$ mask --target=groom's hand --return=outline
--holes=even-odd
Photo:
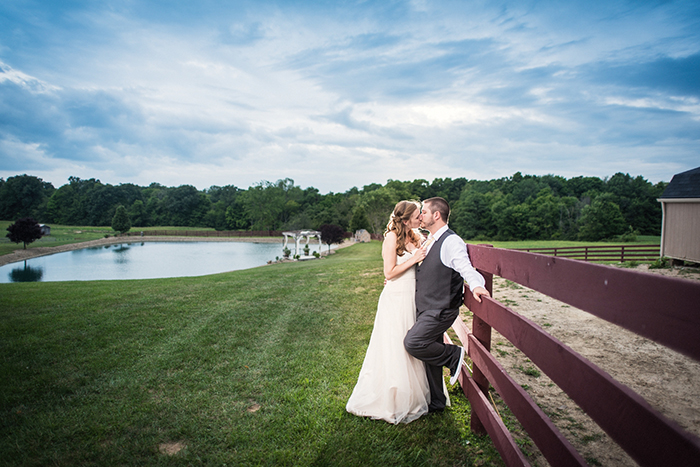
[[[481,302],[481,296],[483,295],[489,297],[491,297],[489,293],[485,288],[481,287],[476,287],[472,292],[474,297],[477,302]]]

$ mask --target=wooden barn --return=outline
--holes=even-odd
[[[663,215],[662,220],[662,230],[660,256],[691,262],[700,263],[700,167],[688,171],[674,175],[671,181],[657,201],[661,202]]]

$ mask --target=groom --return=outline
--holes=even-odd
[[[443,333],[449,329],[459,314],[459,308],[463,302],[464,280],[468,283],[476,300],[481,302],[481,295],[489,296],[483,277],[471,264],[464,241],[448,228],[447,222],[450,214],[449,204],[442,198],[437,197],[424,200],[420,216],[421,227],[428,230],[430,234],[424,245],[427,250],[425,260],[416,265],[416,323],[408,332],[404,340],[404,345],[408,353],[416,358],[425,362],[431,397],[428,412],[438,412],[444,410],[446,403],[446,398],[443,391],[442,366],[449,367],[452,377],[449,384],[454,384],[461,370],[465,351],[463,347],[443,343]]]

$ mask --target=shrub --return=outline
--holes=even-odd
[[[662,269],[670,267],[668,259],[669,258],[663,257],[656,259],[653,263],[650,264],[649,269]]]
[[[632,226],[629,226],[628,231],[625,233],[616,237],[615,236],[615,241],[618,241],[626,243],[633,242],[637,241],[637,236],[640,234],[638,230],[633,230]]]

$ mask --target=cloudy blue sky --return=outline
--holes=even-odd
[[[105,183],[193,185],[200,189],[229,184],[244,187],[288,177],[304,188],[313,186],[325,194],[385,181],[463,177],[484,180],[522,174],[607,177],[621,171],[654,182],[669,181],[674,174],[700,166],[700,1],[434,1],[430,0],[332,1],[158,1],[3,0],[0,4],[0,178],[27,173],[61,187],[70,176],[99,179]]]

